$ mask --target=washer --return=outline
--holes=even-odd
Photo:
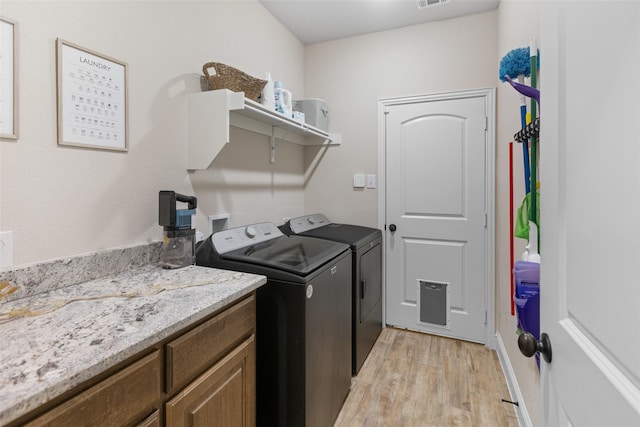
[[[352,375],[358,373],[382,329],[382,233],[378,229],[354,225],[331,223],[323,214],[313,214],[292,219],[279,228],[287,235],[296,235],[312,237],[343,243],[350,245],[352,256]]]
[[[351,257],[348,245],[300,236],[286,236],[273,223],[262,223],[217,232],[199,244],[195,259],[198,265],[259,274],[267,276],[267,284],[257,289],[256,364],[257,390],[257,424],[264,426],[332,426],[350,389],[351,381],[351,331],[348,326],[351,321]]]

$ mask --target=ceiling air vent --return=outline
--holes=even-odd
[[[417,8],[419,9],[423,9],[429,7],[435,6],[441,4],[448,3],[452,0],[417,0]]]

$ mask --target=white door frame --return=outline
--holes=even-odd
[[[386,168],[385,147],[386,111],[389,106],[421,102],[446,100],[475,97],[485,97],[488,120],[486,136],[485,165],[485,182],[486,186],[485,203],[487,218],[485,234],[485,252],[487,256],[485,260],[485,304],[487,311],[485,334],[485,345],[494,350],[496,346],[495,327],[495,177],[495,106],[496,88],[481,88],[479,89],[395,98],[383,98],[378,100],[378,173],[379,177],[378,200],[378,226],[383,232],[383,238],[387,239],[386,222]],[[383,249],[383,299],[386,300],[386,268],[386,254]],[[383,323],[386,327],[386,304],[383,304]]]

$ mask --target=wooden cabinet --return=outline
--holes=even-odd
[[[167,392],[172,392],[196,375],[200,375],[165,404],[166,427],[209,426],[255,426],[255,297],[251,296],[223,312],[175,340],[167,344]]]
[[[30,427],[41,426],[72,426],[131,425],[141,420],[158,408],[161,389],[160,377],[161,367],[159,355],[159,351],[155,351],[104,380],[80,394],[25,425]]]
[[[217,427],[226,427],[230,426],[247,427],[255,425],[255,339],[253,335],[198,378],[166,404],[166,427],[194,427],[198,426]]]
[[[160,411],[157,410],[144,420],[136,425],[136,427],[161,427],[160,415]]]
[[[255,298],[251,297],[236,304],[166,345],[167,387],[167,393],[171,394],[197,377],[227,354],[240,343],[255,333]]]
[[[123,367],[104,379],[87,388],[81,386],[78,394],[42,414],[44,408],[35,412],[41,414],[36,418],[25,416],[32,421],[18,420],[10,426],[25,425],[30,427],[53,426],[129,426],[144,427],[177,426],[254,426],[256,408],[255,361],[255,292],[242,300],[229,306],[198,325],[189,327],[181,333],[157,344],[143,353],[143,357]],[[162,391],[163,375],[165,387]]]

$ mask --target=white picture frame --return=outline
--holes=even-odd
[[[128,152],[128,109],[127,64],[123,62],[61,39],[57,39],[57,80],[58,114],[58,145]]]
[[[18,22],[6,17],[0,16],[0,139],[15,140],[19,139],[19,98],[18,94],[19,86],[18,82],[19,70],[18,37]]]

